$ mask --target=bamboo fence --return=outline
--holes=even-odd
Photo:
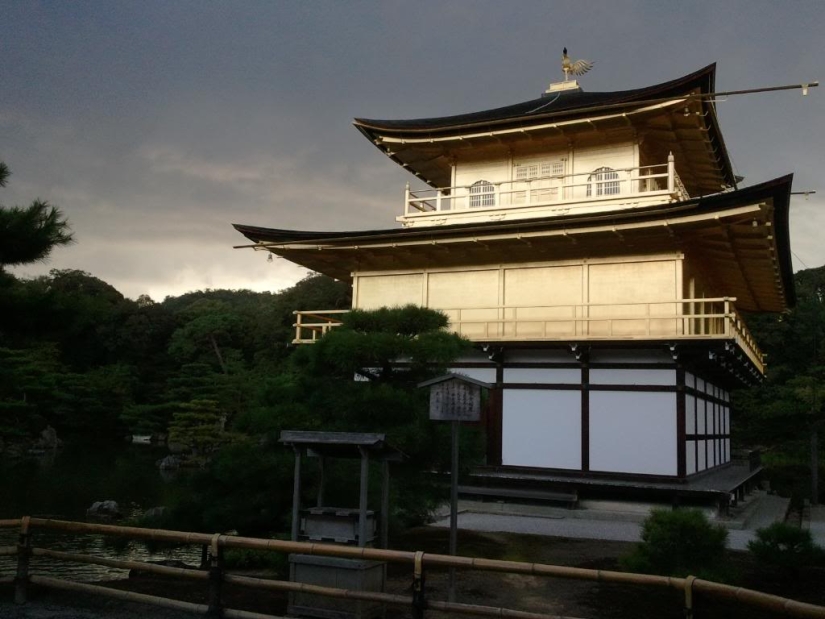
[[[699,594],[714,598],[735,600],[739,603],[791,617],[825,619],[825,607],[810,604],[752,590],[689,577],[680,578],[448,555],[253,538],[24,517],[16,520],[0,520],[0,527],[20,526],[20,538],[17,547],[0,547],[0,556],[17,555],[17,577],[0,578],[0,583],[15,583],[15,601],[25,604],[28,583],[61,590],[77,591],[203,614],[216,613],[240,619],[270,619],[274,616],[222,607],[220,590],[223,583],[263,590],[308,594],[412,608],[414,617],[424,617],[425,609],[458,614],[516,619],[563,619],[558,616],[480,605],[424,599],[423,576],[427,568],[452,568],[645,586],[678,590],[684,594],[686,614],[692,616],[695,596]],[[222,565],[222,550],[235,548],[376,561],[409,565],[414,569],[413,596],[367,591],[357,591],[309,584],[248,577],[225,572]],[[45,529],[76,533],[94,533],[136,539],[205,546],[211,549],[210,569],[202,570],[171,567],[136,561],[126,561],[32,547],[32,529]],[[208,582],[209,604],[198,604],[49,577],[29,574],[29,560],[31,556],[98,565]]]

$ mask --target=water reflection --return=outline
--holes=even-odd
[[[139,541],[130,541],[123,543],[116,538],[94,534],[70,535],[63,533],[35,529],[32,540],[33,546],[66,552],[96,556],[120,560],[143,561],[177,560],[193,566],[199,566],[201,558],[201,550],[199,546],[188,546],[157,548],[152,548]],[[84,582],[119,579],[128,577],[128,570],[96,565],[67,562],[47,557],[31,557],[30,573],[50,576]],[[14,576],[16,572],[16,557],[0,557],[0,576]],[[0,546],[16,545],[18,531],[13,529],[0,529]]]
[[[19,460],[0,460],[0,519],[27,515],[84,521],[87,509],[96,501],[116,500],[125,516],[129,516],[157,506],[170,505],[185,486],[176,477],[162,476],[155,463],[168,452],[153,445],[68,443],[62,450]],[[141,561],[178,560],[195,566],[200,563],[201,549],[194,546],[169,548],[150,547],[139,541],[121,542],[109,536],[68,534],[34,529],[34,546],[69,552],[86,553],[115,559]],[[126,577],[128,571],[94,565],[69,563],[46,557],[33,557],[31,563],[32,573],[48,575],[82,581],[93,581]],[[0,576],[13,576],[16,570],[16,558],[0,556]],[[0,546],[16,545],[18,531],[13,529],[0,529]]]

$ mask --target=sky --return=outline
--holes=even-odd
[[[593,70],[578,80],[586,91],[624,90],[664,82],[717,62],[717,92],[812,82],[825,77],[825,0],[677,2],[669,0],[539,1],[253,1],[217,2],[154,0],[108,2],[0,0],[0,158],[12,171],[8,187],[0,190],[0,204],[23,206],[38,197],[60,207],[69,218],[77,243],[54,251],[48,261],[14,269],[17,276],[36,276],[54,269],[83,269],[133,298],[146,293],[155,300],[197,289],[220,288],[277,291],[300,280],[308,271],[278,258],[268,263],[265,253],[232,248],[247,241],[230,226],[234,223],[303,230],[350,230],[393,227],[402,211],[404,183],[413,179],[352,128],[353,117],[400,119],[438,116],[483,110],[537,98],[551,82],[561,81],[560,50],[596,62]],[[800,90],[733,97],[717,102],[719,122],[737,173],[746,177],[743,187],[794,172],[794,191],[818,191],[791,201],[791,238],[795,270],[825,265],[825,85],[802,97]]]

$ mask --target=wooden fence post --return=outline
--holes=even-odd
[[[221,592],[223,576],[222,572],[223,556],[223,549],[220,543],[221,534],[215,534],[212,538],[210,546],[209,585],[208,600],[208,616],[218,618],[222,616]]]
[[[17,548],[17,569],[15,583],[15,603],[20,605],[27,603],[27,598],[29,579],[29,564],[31,553],[31,548],[30,517],[26,516],[21,519],[21,525]]]
[[[425,591],[425,578],[423,568],[423,559],[424,553],[421,551],[416,551],[414,559],[414,576],[412,590],[412,615],[414,619],[423,619],[426,606]]]
[[[694,582],[697,578],[691,575],[686,577],[684,586],[685,604],[684,614],[686,619],[693,619],[694,615],[693,586]]]

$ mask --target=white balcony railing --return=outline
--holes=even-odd
[[[527,179],[487,183],[481,187],[477,184],[433,189],[411,190],[408,185],[405,191],[405,206],[403,219],[439,214],[487,211],[493,209],[516,209],[532,207],[563,205],[572,207],[577,204],[581,206],[599,205],[603,207],[618,207],[629,202],[650,201],[680,201],[690,198],[676,171],[672,153],[667,163],[619,169],[602,168],[587,173],[544,176]]]
[[[733,304],[735,298],[713,298],[644,303],[574,304],[551,306],[494,306],[471,308],[439,308],[451,320],[448,328],[474,341],[488,342],[499,341],[673,340],[694,340],[713,339],[734,341],[760,371],[764,373],[764,357]],[[324,311],[296,311],[295,336],[293,343],[311,343],[341,324],[341,319],[346,310],[328,310]]]

